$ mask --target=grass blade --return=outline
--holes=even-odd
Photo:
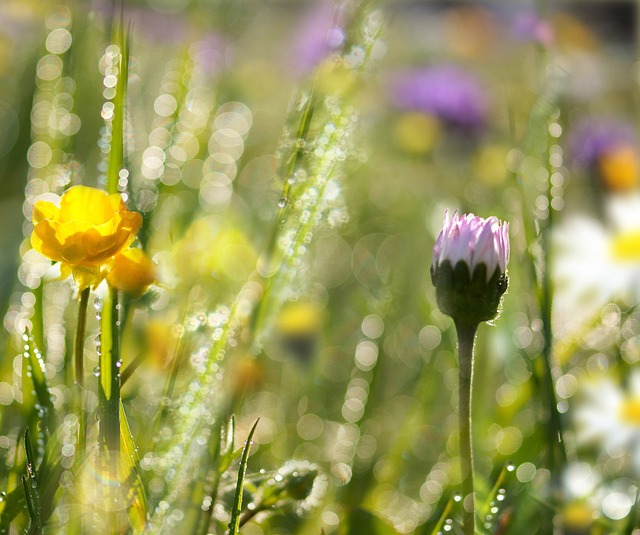
[[[29,533],[41,533],[42,529],[42,511],[37,481],[36,476],[35,461],[32,450],[30,436],[28,426],[24,435],[24,445],[27,459],[26,466],[26,476],[22,475],[22,481],[25,493],[27,506],[31,520],[31,525]]]
[[[144,487],[139,470],[139,460],[136,447],[134,442],[122,403],[120,403],[120,444],[121,452],[118,472],[119,480],[124,486],[127,493],[126,498],[128,506],[127,511],[131,525],[134,533],[140,533],[144,530],[147,520],[147,499]]]
[[[25,353],[28,354],[28,369],[31,373],[31,380],[33,384],[37,400],[41,408],[41,418],[45,427],[51,432],[55,429],[56,425],[54,408],[51,395],[45,374],[45,364],[40,351],[33,337],[26,329],[23,337]]]
[[[240,523],[240,516],[242,504],[242,498],[244,482],[249,454],[253,436],[259,422],[259,418],[254,424],[250,431],[244,446],[238,472],[238,476],[235,493],[233,505],[231,513],[231,520],[229,524],[229,535],[235,535],[239,533]]]

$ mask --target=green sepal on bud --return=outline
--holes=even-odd
[[[431,278],[436,291],[436,298],[438,306],[443,313],[451,317],[456,324],[463,325],[476,326],[482,322],[494,320],[499,314],[502,297],[508,288],[508,276],[497,267],[491,277],[487,280],[487,266],[483,263],[476,265],[472,275],[469,272],[469,265],[464,261],[458,261],[454,268],[449,260],[445,259],[437,266],[431,266]]]

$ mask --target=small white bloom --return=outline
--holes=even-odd
[[[640,370],[635,370],[629,377],[628,390],[624,389],[610,377],[606,376],[592,382],[587,382],[583,388],[584,399],[582,403],[575,408],[575,420],[577,428],[576,439],[579,444],[599,444],[609,457],[616,458],[628,453],[631,457],[635,470],[640,471]]]
[[[552,240],[553,250],[551,271],[554,281],[554,333],[559,338],[571,333],[597,314],[603,306],[613,298],[631,294],[640,297],[640,196],[623,199],[611,199],[607,206],[608,219],[612,222],[611,228],[607,228],[597,220],[584,217],[573,217],[554,229]]]

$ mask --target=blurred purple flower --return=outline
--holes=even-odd
[[[190,53],[193,60],[208,74],[212,75],[216,74],[224,68],[226,60],[226,56],[228,43],[224,37],[216,33],[210,32],[203,39],[193,43],[190,49]]]
[[[568,136],[568,145],[570,153],[578,166],[586,168],[596,166],[602,156],[622,147],[637,145],[637,137],[633,124],[612,119],[584,119],[574,126]]]
[[[124,3],[124,17],[125,23],[131,22],[135,34],[149,40],[169,44],[176,44],[184,42],[188,35],[189,29],[185,17],[178,14],[161,13],[145,6],[135,7],[128,6]],[[120,4],[109,0],[93,0],[94,10],[107,20],[113,17],[117,20],[120,16]]]
[[[488,95],[482,84],[473,74],[454,65],[444,64],[415,69],[397,73],[391,82],[389,90],[391,102],[400,109],[424,112],[432,115],[444,122],[456,127],[473,130],[481,129],[485,124],[487,119],[489,103]]]
[[[345,34],[341,24],[341,17],[333,8],[331,2],[324,1],[317,4],[306,14],[298,27],[292,40],[291,47],[292,54],[291,61],[296,71],[301,74],[307,73],[313,69],[332,52],[340,48],[345,41]]]
[[[530,41],[548,46],[552,44],[554,40],[554,33],[551,24],[533,11],[521,11],[514,16],[511,25],[511,33],[514,38],[521,41]]]

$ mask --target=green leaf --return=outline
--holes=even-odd
[[[147,522],[147,500],[144,487],[139,470],[139,460],[136,447],[134,442],[122,403],[120,403],[120,440],[121,454],[118,469],[118,476],[123,485],[127,490],[128,516],[134,533],[142,533]]]
[[[240,516],[242,504],[242,498],[244,482],[249,454],[253,436],[259,422],[259,418],[254,424],[250,431],[242,451],[242,456],[239,467],[234,501],[231,513],[231,520],[228,526],[229,528],[229,535],[234,535],[239,533],[240,523]]]
[[[18,486],[8,493],[2,502],[2,510],[0,514],[0,532],[4,533],[8,533],[10,524],[19,514],[23,512],[26,506],[26,499],[25,488]]]

